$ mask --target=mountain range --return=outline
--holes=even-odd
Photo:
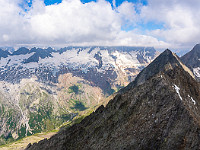
[[[149,63],[157,56],[155,49],[150,47],[144,48],[146,47],[70,47],[62,48],[58,50],[54,50],[50,47],[46,49],[36,48],[29,49],[22,47],[15,51],[11,54],[7,51],[1,50],[1,54],[0,58],[1,60],[0,73],[1,73],[0,78],[1,81],[6,81],[12,83],[17,83],[21,81],[21,79],[28,78],[36,76],[40,82],[51,83],[57,83],[60,74],[71,73],[75,76],[81,77],[92,82],[97,86],[101,87],[103,91],[109,94],[112,92],[112,86],[118,88],[125,85],[129,82],[133,80],[137,73]],[[114,83],[116,79],[120,83]],[[105,80],[100,80],[103,78]],[[101,82],[105,81],[105,83]]]
[[[152,61],[154,60],[158,53],[154,48],[150,47],[67,47],[56,50],[50,47],[48,48],[37,48],[35,47],[30,49],[22,47],[11,53],[8,51],[0,49],[0,125],[0,144],[4,144],[11,141],[44,131],[49,131],[54,129],[66,122],[72,121],[77,116],[88,110],[97,106],[105,102],[105,98],[125,86],[135,78],[138,73]]]
[[[58,127],[64,123],[68,127],[62,127],[58,134],[47,140],[40,141],[38,144],[28,145],[26,149],[55,149],[58,147],[64,149],[102,149],[198,149],[198,138],[193,132],[199,132],[199,128],[198,124],[199,120],[199,75],[200,69],[199,58],[200,47],[198,43],[192,50],[180,58],[168,49],[159,56],[155,49],[150,47],[67,47],[56,50],[52,48],[28,48],[22,47],[17,50],[12,52],[0,49],[0,86],[0,121],[2,125],[0,129],[0,144],[4,144],[17,139],[44,131],[50,131]],[[69,128],[69,124],[78,123],[93,111],[90,116],[86,117],[80,124],[76,124]],[[106,97],[115,92],[111,97]],[[194,143],[189,139],[194,139]],[[84,142],[89,143],[84,146]],[[127,133],[128,137],[124,137]],[[100,143],[95,143],[99,140]]]
[[[126,87],[119,91],[117,95],[111,100],[109,102],[106,107],[100,106],[95,112],[83,119],[80,123],[67,128],[63,128],[55,135],[49,139],[45,139],[37,143],[29,144],[26,149],[28,150],[49,149],[74,149],[122,149],[200,149],[200,100],[200,87],[191,70],[183,64],[176,54],[173,53],[169,50],[165,50],[163,53],[139,73],[135,80]]]

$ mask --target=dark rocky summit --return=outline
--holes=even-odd
[[[16,51],[13,52],[12,55],[22,55],[23,54],[24,55],[28,53],[29,53],[29,49],[25,47],[22,47],[20,48]]]
[[[73,150],[114,149],[127,149],[150,150],[163,149],[161,150],[192,149],[196,150],[200,148],[200,90],[198,84],[187,67],[182,64],[177,56],[170,51],[166,50],[146,68],[139,74],[135,81],[130,84],[129,87],[124,90],[117,95],[108,103],[106,107],[101,106],[94,112],[85,118],[82,122],[71,127],[60,130],[58,133],[49,139],[45,139],[33,145],[29,144],[26,149],[29,150],[64,150],[66,149]]]
[[[197,80],[200,81],[200,44],[196,44],[198,45],[195,45],[193,49],[189,52],[188,53],[181,57],[181,61],[190,69],[191,69],[191,72],[192,70]]]
[[[189,52],[183,56],[181,57],[181,61],[192,70],[193,68],[198,67],[200,66],[200,60],[199,62],[200,56],[200,44],[196,44],[198,45],[195,45],[193,49]]]
[[[52,57],[51,52],[53,52],[52,48],[44,49],[37,48],[36,50],[36,48],[32,48],[29,53],[34,52],[36,52],[34,54],[24,61],[24,63],[37,62],[38,62],[41,57],[43,59],[47,57]]]
[[[0,49],[0,59],[3,58],[5,58],[9,56],[11,54],[7,51],[3,51],[5,50]]]
[[[168,49],[166,50],[156,58],[153,62],[148,65],[148,67],[144,68],[141,72],[136,78],[133,82],[132,82],[126,87],[119,92],[121,92],[126,91],[134,87],[142,84],[147,80],[151,78],[153,76],[157,74],[162,71],[164,74],[167,71],[179,66],[180,67],[184,69],[187,72],[194,78],[194,76],[192,72],[183,64],[182,63],[177,55],[173,53]]]

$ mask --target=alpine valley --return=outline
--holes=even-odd
[[[64,123],[72,121],[75,118],[84,114],[84,112],[93,112],[94,109],[100,105],[107,103],[106,98],[123,87],[127,86],[136,77],[138,73],[156,58],[158,53],[154,48],[150,47],[67,47],[59,49],[47,48],[28,48],[22,47],[12,52],[6,50],[0,49],[0,145],[31,135],[45,131],[50,131],[59,127]]]

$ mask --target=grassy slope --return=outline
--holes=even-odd
[[[67,105],[70,112],[77,113],[78,115],[71,121],[69,121],[63,124],[59,127],[63,127],[63,126],[67,127],[79,122],[86,116],[93,112],[97,108],[101,105],[106,105],[109,100],[113,98],[113,95],[110,96],[106,98],[103,98],[103,100],[100,100],[98,105],[94,105],[98,103],[97,102],[93,102],[101,95],[98,93],[101,93],[98,89],[94,90],[96,88],[92,87],[91,87],[86,84],[80,84],[80,79],[78,85],[76,80],[74,83],[69,84],[65,85],[61,85],[67,90],[63,93],[63,91],[62,90],[60,94],[66,96],[66,97],[62,99],[71,99],[65,104],[67,108]],[[52,131],[48,130],[45,133],[44,131],[41,133],[37,133],[31,136],[26,137],[11,143],[4,145],[0,146],[0,149],[6,149],[4,150],[11,149],[23,149],[30,143],[34,143],[39,141],[45,138],[49,138],[50,137],[54,134],[56,134],[56,130]],[[45,91],[35,92],[38,93],[34,96],[34,100],[35,99],[42,96],[44,94],[41,94]],[[26,93],[28,92],[29,93],[29,97],[33,94],[35,93],[33,89],[35,88],[31,88],[31,90],[27,91],[25,91]],[[29,99],[30,98],[23,98],[22,96],[22,100],[23,100],[26,100],[26,102],[27,103]],[[93,97],[86,97],[84,96],[89,94],[87,93],[91,93],[89,95]],[[86,102],[81,100],[85,100],[83,99],[88,99]],[[20,106],[23,108],[21,109],[26,108],[25,106]],[[23,101],[22,105],[23,104],[26,103],[25,102]],[[26,90],[30,88],[26,88],[25,88]],[[38,96],[39,93],[41,96]],[[74,80],[70,80],[71,82]],[[40,106],[44,106],[42,105],[40,104]],[[20,92],[23,93],[25,93],[24,92]],[[61,105],[63,105],[62,102]],[[27,104],[28,105],[30,105],[31,104]],[[78,92],[81,91],[83,92]],[[97,92],[98,94],[95,93]],[[86,93],[88,94],[83,94]],[[46,99],[48,98],[43,98]],[[90,109],[85,109],[88,108]],[[33,118],[35,117],[30,117]]]
[[[44,139],[44,138],[48,138],[47,139],[51,137],[51,136],[55,134],[60,130],[58,129],[57,130],[53,130],[49,132],[44,132],[35,134],[24,138],[14,142],[4,145],[0,146],[0,150],[13,150],[13,149],[17,150],[21,150],[25,149],[28,144],[31,143],[33,144],[34,143]],[[74,124],[79,123],[84,119],[84,117],[88,116],[90,114],[98,108],[98,106],[88,109],[87,110],[82,112],[71,121],[65,123],[61,126],[59,128],[63,128],[68,127]]]
[[[25,149],[28,144],[31,143],[37,142],[45,138],[49,139],[47,138],[49,138],[57,132],[55,131],[56,132],[51,131],[53,132],[44,133],[40,133],[30,136],[27,137],[22,139],[9,144],[0,146],[0,149],[3,150],[21,150]]]

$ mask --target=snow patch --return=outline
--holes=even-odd
[[[195,105],[196,105],[196,101],[189,95],[188,94],[189,99],[190,97],[191,99],[194,104]]]
[[[181,96],[179,90],[180,92],[180,88],[176,85],[174,83],[174,87],[181,101],[182,100],[183,100]]]
[[[198,68],[193,68],[193,73],[194,73],[196,77],[200,78],[200,67],[196,67]]]

